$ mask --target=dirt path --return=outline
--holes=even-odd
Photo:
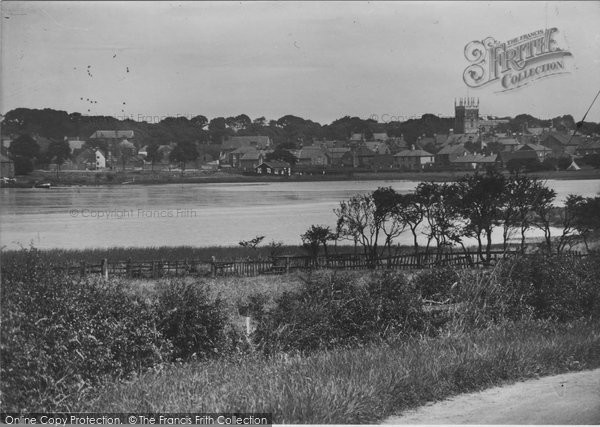
[[[408,411],[401,415],[388,418],[383,424],[572,424],[600,424],[600,368],[596,370],[565,374],[542,378],[491,389],[482,392],[460,395],[445,401],[427,405],[412,411]]]

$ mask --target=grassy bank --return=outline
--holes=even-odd
[[[175,171],[99,171],[64,171],[59,173],[48,171],[36,171],[27,176],[18,176],[16,187],[31,187],[37,182],[49,182],[56,186],[86,185],[120,185],[124,183],[140,185],[194,183],[241,183],[264,182],[298,182],[343,181],[392,180],[427,181],[446,182],[455,181],[461,177],[472,172],[459,171],[407,172],[392,170],[371,171],[367,170],[340,169],[329,171],[325,174],[319,173],[311,174],[295,175],[288,177],[265,176],[250,174],[241,174],[234,171],[188,171],[183,173]],[[543,179],[600,179],[600,169],[583,169],[576,171],[548,171],[531,173],[530,175]]]
[[[77,409],[87,411],[123,412],[129,411],[152,412],[211,412],[215,411],[272,412],[276,423],[373,423],[412,407],[460,393],[478,390],[509,381],[600,366],[600,323],[576,322],[558,325],[547,322],[526,322],[499,325],[470,333],[451,333],[438,338],[412,339],[404,342],[382,343],[358,349],[323,352],[307,357],[277,357],[269,359],[258,356],[166,367],[157,373],[148,373],[126,384],[109,385],[94,398],[84,403]]]

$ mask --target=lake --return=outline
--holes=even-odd
[[[336,218],[332,210],[342,201],[355,194],[369,192],[381,186],[390,186],[402,193],[411,192],[418,183],[414,181],[326,181],[328,182],[188,184],[174,184],[139,186],[127,186],[72,187],[45,189],[0,188],[0,246],[10,250],[32,244],[38,248],[74,248],[149,246],[236,246],[240,240],[248,240],[258,235],[266,236],[264,242],[280,241],[286,244],[300,244],[300,236],[312,224],[330,225],[334,229]],[[569,193],[590,197],[600,194],[600,180],[591,180],[549,180],[546,184],[557,192],[557,202],[561,203]],[[399,237],[398,242],[410,244],[410,234]]]

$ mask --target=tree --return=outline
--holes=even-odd
[[[413,242],[415,253],[415,255],[419,253],[418,234],[417,229],[424,219],[425,211],[420,195],[416,192],[415,194],[399,195],[394,213],[404,225],[409,227],[413,237]]]
[[[385,245],[388,250],[388,255],[391,256],[391,247],[393,239],[399,236],[404,230],[406,226],[402,220],[401,216],[397,214],[401,198],[399,194],[390,187],[380,187],[372,193],[373,200],[375,204],[375,217],[377,222],[381,224],[381,230],[385,236]]]
[[[504,176],[494,170],[490,169],[484,174],[477,173],[461,178],[455,187],[458,191],[458,197],[450,199],[458,203],[457,209],[466,222],[464,226],[465,235],[476,237],[478,245],[478,255],[483,264],[489,264],[491,257],[492,233],[494,227],[501,225],[506,189],[506,180]],[[484,257],[483,244],[484,238],[486,242]]]
[[[577,223],[581,224],[580,216],[584,213],[584,204],[586,200],[581,196],[573,195],[568,195],[563,208],[555,208],[558,212],[560,226],[562,229],[562,234],[558,237],[556,249],[559,255],[567,246],[571,246],[581,237],[578,233]]]
[[[340,238],[352,239],[356,243],[360,243],[368,265],[372,268],[376,267],[379,257],[378,241],[381,231],[381,225],[380,218],[376,213],[376,207],[372,194],[356,195],[352,197],[347,201],[340,202],[340,206],[334,212],[338,218],[336,232]]]
[[[69,158],[71,153],[71,149],[67,140],[62,140],[60,141],[53,141],[49,144],[48,151],[48,158],[56,163],[57,167],[57,178],[58,176],[61,165],[65,163]]]
[[[195,144],[189,141],[181,141],[175,145],[169,156],[170,161],[179,163],[181,169],[182,175],[186,167],[185,166],[186,162],[195,161],[198,157],[198,153]]]
[[[518,228],[521,237],[520,242],[521,253],[525,251],[525,233],[531,226],[531,218],[534,182],[530,177],[517,174],[513,174],[507,180],[505,192],[504,203],[502,210],[503,232],[503,248],[507,251],[509,235],[513,229]]]
[[[40,154],[40,147],[38,143],[29,135],[21,135],[14,140],[10,143],[9,150],[10,154],[14,157],[23,157],[33,161],[33,160],[38,158]]]
[[[326,258],[328,255],[327,242],[332,241],[337,239],[337,237],[328,226],[316,225],[312,225],[301,237],[304,247],[308,249],[314,257],[318,257],[319,248],[322,244]]]
[[[266,155],[266,160],[276,160],[283,161],[291,165],[295,165],[298,159],[290,152],[286,150],[281,149],[277,149],[271,152]]]
[[[552,247],[551,224],[551,215],[553,207],[553,202],[556,196],[556,192],[553,190],[548,188],[540,181],[536,179],[533,181],[530,194],[532,202],[531,204],[532,210],[535,216],[533,220],[533,225],[544,232],[544,237],[547,250],[551,252]]]
[[[151,162],[151,169],[153,170],[155,163],[159,162],[161,161],[163,157],[163,153],[159,150],[160,145],[158,143],[154,142],[147,146],[147,153],[146,160]]]
[[[592,234],[600,231],[600,197],[595,197],[593,198],[585,198],[582,203],[578,204],[574,224],[575,228],[579,233],[589,253],[588,237]]]
[[[435,240],[438,256],[440,256],[445,247],[455,244],[460,244],[466,252],[462,239],[462,228],[460,222],[459,201],[458,203],[459,192],[455,184],[441,184],[430,182],[423,182],[417,186],[416,193],[420,200],[423,209],[426,227],[425,232],[427,239],[426,253],[428,253],[431,242]]]

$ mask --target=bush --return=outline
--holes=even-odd
[[[184,359],[192,356],[199,357],[207,357],[215,355],[222,351],[227,343],[226,330],[227,320],[223,301],[218,298],[214,302],[210,300],[208,287],[200,283],[187,283],[181,279],[172,281],[162,282],[158,291],[157,312],[159,323],[158,330],[173,344],[173,357]]]
[[[530,307],[535,317],[545,319],[552,319],[563,321],[584,317],[598,317],[600,313],[600,256],[592,255],[584,259],[570,259],[562,257],[536,255],[521,258],[502,264],[498,276],[501,286],[508,291],[512,291],[520,302]]]
[[[152,305],[129,292],[123,285],[113,282],[103,283],[86,280],[77,280],[55,273],[49,265],[41,260],[37,250],[27,251],[25,263],[4,266],[1,293],[2,324],[0,329],[2,382],[1,389],[2,410],[10,411],[29,410],[62,410],[105,376],[124,376],[164,360],[170,355],[170,345],[155,328],[155,315]]]
[[[422,298],[441,302],[450,299],[452,295],[452,286],[460,279],[457,271],[449,267],[440,267],[420,272],[413,278],[414,286],[421,291]]]
[[[253,339],[268,353],[279,351],[297,351],[306,352],[343,346],[353,346],[394,333],[404,332],[409,333],[421,327],[421,303],[419,295],[401,274],[385,272],[371,276],[365,285],[359,285],[349,274],[324,274],[310,278],[299,292],[283,294],[276,302],[276,306],[271,310],[262,312]]]
[[[572,259],[543,255],[535,255],[504,261],[494,271],[464,272],[460,275],[454,299],[460,303],[454,315],[454,320],[461,324],[481,326],[491,323],[496,323],[508,320],[539,319],[552,320],[561,322],[581,318],[600,318],[600,256],[592,255],[583,259]]]

